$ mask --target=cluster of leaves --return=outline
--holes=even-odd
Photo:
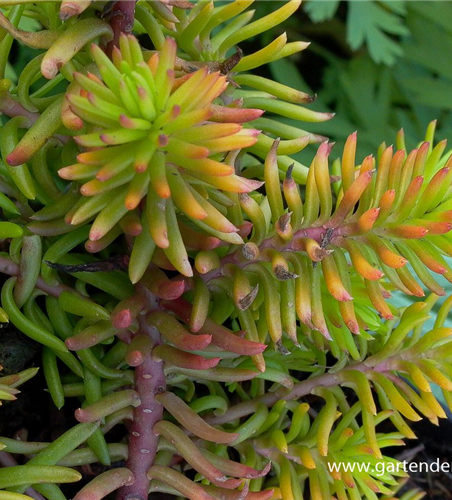
[[[37,51],[14,82],[1,80],[0,109],[6,119],[0,131],[0,235],[6,244],[0,258],[0,271],[9,276],[1,290],[2,317],[42,346],[42,367],[50,396],[60,410],[71,397],[79,402],[70,427],[52,443],[0,438],[9,467],[0,469],[0,498],[66,500],[62,484],[80,481],[85,466],[100,462],[104,471],[80,489],[73,500],[100,500],[117,491],[117,499],[146,499],[152,491],[197,500],[393,499],[420,500],[422,492],[403,492],[404,474],[397,462],[380,451],[415,437],[407,422],[425,417],[434,423],[446,413],[431,391],[436,383],[452,408],[452,329],[443,326],[452,301],[444,301],[432,329],[423,335],[423,327],[438,297],[445,293],[433,274],[452,281],[452,271],[445,258],[452,255],[452,165],[444,141],[434,145],[434,122],[429,126],[425,141],[409,153],[403,132],[398,134],[395,148],[382,145],[374,156],[360,157],[356,132],[347,138],[340,158],[329,165],[331,144],[299,127],[301,122],[325,122],[333,116],[304,107],[314,100],[310,95],[253,73],[264,64],[274,65],[307,47],[304,42],[288,42],[284,33],[253,54],[245,54],[237,47],[251,38],[269,32],[293,15],[301,2],[294,0],[254,21],[251,0],[216,4],[212,1],[117,1],[110,11],[96,2],[7,0],[1,17],[0,74],[4,78],[13,38]],[[385,302],[393,290],[423,298],[425,288],[432,292],[425,301],[401,310]],[[35,373],[31,370],[3,379],[0,396],[12,400],[16,387]],[[321,141],[309,168],[291,157]],[[33,32],[18,28],[21,19],[37,19],[43,29]],[[351,461],[370,465],[352,470],[343,467]]]
[[[383,0],[384,1],[348,2],[347,29],[347,42],[353,50],[358,50],[365,43],[372,58],[376,63],[382,63],[386,65],[393,65],[397,57],[403,55],[403,50],[390,35],[407,36],[410,32],[404,21],[407,11],[407,1],[392,2]],[[332,19],[336,13],[340,3],[338,0],[316,2],[311,0],[306,3],[305,9],[312,21],[317,23]]]

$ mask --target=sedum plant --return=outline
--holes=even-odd
[[[157,492],[193,500],[420,499],[423,492],[405,489],[406,473],[385,450],[416,437],[408,422],[426,418],[436,425],[447,413],[432,391],[437,386],[452,409],[452,329],[443,326],[452,304],[450,297],[441,304],[432,329],[423,328],[435,303],[445,293],[435,276],[452,281],[451,199],[452,171],[445,141],[434,144],[434,122],[417,148],[407,152],[402,131],[393,146],[382,145],[374,156],[356,157],[357,133],[350,134],[343,151],[335,153],[327,139],[305,131],[305,122],[328,120],[333,116],[308,108],[315,98],[266,78],[262,66],[306,49],[304,42],[288,42],[284,33],[253,54],[241,49],[252,38],[280,25],[295,12],[301,2],[291,0],[264,17],[253,20],[252,0],[227,2],[170,0],[100,2],[0,0],[0,109],[3,115],[0,140],[1,273],[1,318],[41,345],[40,367],[54,405],[67,413],[67,430],[51,443],[1,437],[0,500],[64,500],[67,495],[76,500],[145,500]],[[0,379],[0,399],[14,400],[19,386],[37,373],[36,367]],[[30,48],[31,59],[16,79],[7,62],[14,40]],[[424,299],[398,309],[388,300],[393,292]],[[308,146],[312,151],[309,169],[290,157]],[[99,472],[94,478],[86,473],[93,463]],[[345,464],[367,464],[367,468],[346,469]],[[301,126],[286,125],[280,118],[289,118]],[[33,20],[38,30],[24,29]]]

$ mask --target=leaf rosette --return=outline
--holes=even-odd
[[[249,147],[255,143],[259,131],[242,127],[242,123],[260,116],[263,111],[237,108],[233,111],[235,122],[229,122],[223,107],[214,103],[228,85],[225,75],[203,68],[176,78],[176,43],[168,38],[159,52],[153,54],[146,63],[136,37],[123,35],[120,41],[120,48],[114,48],[112,62],[98,45],[92,45],[91,53],[100,75],[75,73],[76,87],[66,94],[68,110],[81,120],[79,126],[86,124],[86,132],[74,138],[83,151],[77,157],[78,163],[59,170],[59,176],[69,180],[83,181],[80,191],[84,196],[67,216],[65,221],[78,226],[97,214],[89,234],[90,241],[99,241],[126,218],[134,218],[135,235],[140,234],[146,225],[155,246],[167,250],[166,255],[175,268],[187,276],[192,274],[181,235],[177,227],[177,214],[181,213],[204,230],[229,243],[243,243],[238,230],[210,201],[212,191],[219,190],[238,193],[248,192],[260,186],[260,182],[244,179],[234,174],[234,166],[223,160],[227,152]]]

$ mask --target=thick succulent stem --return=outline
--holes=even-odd
[[[299,250],[297,247],[297,240],[304,238],[308,238],[317,242],[321,247],[320,252],[324,252],[322,257],[330,253],[324,249],[328,244],[335,243],[342,238],[344,229],[342,225],[336,228],[329,228],[323,225],[321,226],[316,226],[299,229],[289,243],[285,243],[279,240],[278,237],[273,235],[263,240],[258,246],[260,255],[265,250],[274,248],[280,251],[292,251]],[[230,253],[224,256],[221,260],[221,264],[218,268],[200,276],[204,281],[208,282],[223,275],[224,266],[231,263],[243,268],[257,261],[269,260],[261,256],[256,259],[244,260],[239,252]],[[178,276],[177,280],[185,279],[184,277]],[[190,287],[191,283],[187,281],[187,286]]]
[[[22,104],[13,98],[10,94],[5,92],[0,99],[0,114],[2,114],[12,118],[12,117],[21,116],[28,118],[30,120],[30,124],[34,123],[39,117],[39,113],[29,111],[22,106]]]
[[[153,464],[157,451],[158,437],[152,431],[153,426],[162,419],[163,407],[154,397],[165,390],[166,384],[163,369],[163,362],[153,359],[152,355],[148,355],[143,363],[135,369],[135,389],[141,398],[141,405],[134,409],[133,423],[129,435],[129,456],[126,466],[134,473],[135,481],[133,485],[124,487],[119,491],[117,500],[144,500],[148,499],[149,481],[147,472]],[[151,335],[154,345],[160,343],[159,336],[155,329],[151,330],[146,324],[145,317],[140,317],[140,332]]]
[[[59,297],[63,291],[68,291],[72,289],[65,285],[61,284],[53,286],[48,284],[40,277],[39,277],[36,284],[36,287],[50,295],[55,297]],[[13,261],[5,257],[0,257],[0,273],[2,273],[11,276],[18,276],[20,272],[19,266]]]
[[[37,112],[32,112],[28,110],[6,90],[0,84],[0,115],[4,115],[12,118],[20,116],[25,118],[29,121],[24,125],[29,128],[33,126],[38,121],[41,116],[41,114]],[[61,134],[55,134],[54,136],[62,143],[64,144],[68,142],[70,138]]]
[[[108,44],[107,53],[111,53],[112,48],[119,45],[119,38],[122,33],[128,34],[131,33],[134,24],[135,6],[136,0],[118,0],[115,4],[110,15],[110,24],[113,30],[113,40]]]
[[[309,378],[295,384],[290,392],[279,391],[266,393],[254,399],[240,403],[230,408],[222,416],[209,417],[205,420],[211,424],[216,424],[220,425],[251,414],[257,410],[259,404],[263,404],[269,407],[273,406],[278,400],[299,400],[300,398],[311,394],[312,390],[317,387],[333,387],[339,385],[342,381],[341,374],[349,370],[364,372],[371,370],[382,373],[389,371],[390,361],[398,357],[395,356],[371,368],[364,362],[359,363],[345,367],[343,370],[333,373],[325,373],[321,375]]]

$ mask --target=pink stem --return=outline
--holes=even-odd
[[[3,451],[0,451],[0,466],[5,467],[9,467],[18,465],[17,461],[13,458],[11,454]]]
[[[306,237],[314,240],[321,244],[328,228],[322,226],[299,229],[295,234],[291,241],[287,244],[281,245],[276,238],[272,236],[262,241],[259,247],[261,253],[261,257],[254,261],[240,260],[240,251],[228,254],[222,258],[220,267],[200,276],[206,282],[222,276],[224,266],[231,263],[243,268],[250,264],[264,260],[262,257],[262,251],[266,249],[274,248],[282,252],[285,251],[295,250],[294,245],[298,239]],[[341,239],[344,228],[340,226],[336,228],[332,228],[328,243],[333,243]],[[173,278],[173,281],[177,281],[184,280],[186,284],[186,290],[192,289],[193,284],[191,280],[179,275]]]
[[[48,285],[42,278],[38,278],[37,282],[36,287],[50,295],[55,297],[59,297],[63,291],[67,290],[68,291],[72,289],[68,286],[62,285],[55,285],[57,286]],[[5,257],[0,257],[0,273],[6,274],[12,276],[18,276],[20,272],[19,267],[15,262]]]
[[[25,109],[19,102],[15,100],[9,92],[4,92],[0,97],[0,113],[12,118],[12,117],[21,116],[28,118],[32,124],[39,118],[40,114],[36,112],[31,112]]]
[[[333,387],[342,383],[341,373],[347,370],[357,370],[363,372],[372,370],[378,372],[385,372],[390,370],[391,362],[396,356],[383,362],[372,368],[364,362],[351,365],[340,371],[335,373],[327,373],[298,382],[289,393],[284,393],[284,389],[280,391],[266,393],[250,401],[246,401],[233,406],[224,414],[220,416],[206,418],[206,421],[211,424],[216,424],[220,425],[248,415],[256,411],[259,404],[263,404],[268,407],[272,406],[279,400],[290,400],[297,399],[310,394],[313,389],[317,387]]]
[[[125,486],[119,490],[117,500],[147,500],[150,482],[146,474],[154,462],[157,451],[158,437],[152,431],[153,426],[162,419],[163,407],[154,397],[165,390],[166,384],[163,368],[163,362],[154,360],[151,354],[146,357],[144,363],[135,368],[135,389],[141,398],[141,405],[134,409],[134,418],[129,434],[129,457],[126,465],[133,473],[136,481],[130,486]],[[150,335],[154,345],[160,344],[160,336],[156,329],[150,328],[146,323],[145,317],[141,315],[139,319],[140,327],[140,332]]]
[[[126,34],[131,33],[134,24],[135,6],[136,0],[118,0],[115,4],[109,16],[110,18],[110,24],[113,30],[113,38],[107,47],[107,54],[111,54],[113,47],[119,45],[119,38],[122,33]]]

